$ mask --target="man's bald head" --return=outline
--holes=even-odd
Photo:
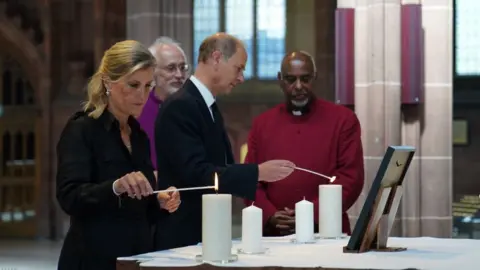
[[[286,98],[286,102],[288,109],[298,116],[308,112],[313,101],[315,98],[313,91],[313,82],[316,76],[316,66],[313,57],[308,53],[304,51],[295,51],[289,53],[282,59],[281,70],[278,74],[279,81]]]
[[[243,43],[237,38],[231,35],[224,33],[216,33],[206,38],[201,44],[199,50],[198,59],[198,63],[205,63],[209,58],[213,52],[217,51],[221,52],[225,59],[226,60],[230,59],[239,49],[245,50]]]
[[[303,65],[306,70],[311,71],[314,75],[316,72],[316,67],[315,62],[312,56],[308,53],[304,51],[294,51],[285,55],[282,61],[281,66],[281,73],[283,74],[288,72],[292,67],[293,66]]]

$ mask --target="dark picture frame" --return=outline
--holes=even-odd
[[[379,251],[399,251],[406,250],[406,248],[397,248],[387,247],[387,242],[399,205],[403,192],[403,181],[413,158],[415,153],[416,148],[409,146],[389,146],[380,165],[367,197],[348,243],[344,248],[344,253],[360,253],[372,250]]]
[[[454,118],[452,124],[452,142],[454,146],[468,146],[470,142],[469,125],[469,124],[468,120],[459,118]]]

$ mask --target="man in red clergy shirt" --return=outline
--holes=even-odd
[[[352,206],[359,196],[363,187],[364,179],[364,172],[363,155],[360,124],[354,112],[347,108],[315,97],[312,88],[312,84],[316,77],[316,68],[313,59],[307,52],[297,51],[288,54],[284,57],[278,79],[285,96],[285,102],[263,113],[254,120],[248,139],[248,151],[245,162],[259,164],[268,160],[277,159],[290,160],[300,167],[331,176],[336,176],[335,184],[342,185],[343,196],[342,201],[343,207],[342,220],[344,233],[350,234],[351,230],[346,211]],[[263,210],[264,235],[277,236],[295,233],[295,204],[304,198],[314,203],[314,211],[315,229],[318,230],[318,185],[323,184],[328,184],[328,180],[312,174],[297,170],[283,180],[273,183],[263,183],[259,184],[256,195],[255,205]],[[246,201],[247,205],[251,205],[252,201]]]

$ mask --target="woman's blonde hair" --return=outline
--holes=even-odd
[[[115,82],[139,70],[151,67],[155,67],[156,64],[155,59],[148,49],[143,46],[140,42],[132,40],[126,40],[124,41],[118,42],[108,49],[103,55],[100,66],[96,72],[91,78],[87,87],[88,98],[84,105],[84,110],[89,112],[89,117],[97,118],[103,113],[106,108],[108,103],[106,87],[106,81]]]

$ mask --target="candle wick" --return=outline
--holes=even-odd
[[[254,206],[254,200],[252,203],[252,206]]]
[[[305,196],[304,195],[303,200],[305,200]]]

